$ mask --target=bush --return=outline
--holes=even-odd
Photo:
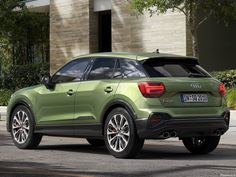
[[[41,83],[40,82],[40,80],[42,76],[48,74],[49,72],[49,65],[47,64],[33,64],[29,65],[18,65],[10,66],[7,72],[4,73],[3,84],[3,88],[5,88],[11,90],[17,90],[22,88],[27,87]]]
[[[213,72],[211,74],[212,76],[224,83],[227,88],[232,88],[236,86],[236,70],[225,70],[227,71]]]
[[[227,99],[227,106],[231,108],[232,109],[236,109],[236,88],[235,88],[228,90]]]
[[[0,89],[0,106],[5,106],[7,105],[11,95],[13,93],[17,90],[22,88],[27,87],[41,83],[40,82],[40,80],[43,75],[49,74],[49,65],[47,64],[33,64],[29,65],[18,65],[10,66],[8,70],[3,73],[4,77],[0,77],[0,88],[4,88],[5,89]]]
[[[0,89],[0,106],[7,106],[8,103],[10,98],[13,93],[13,91],[8,90],[4,89]]]

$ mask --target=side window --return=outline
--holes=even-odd
[[[141,65],[138,61],[134,60],[125,59],[121,59],[119,60],[122,73],[125,79],[126,78],[135,78],[146,77],[146,75]]]
[[[86,59],[82,59],[74,60],[70,62],[63,67],[53,76],[52,81],[52,82],[56,83],[73,82],[80,81],[82,79],[83,75],[84,72],[88,65],[91,60],[84,58]]]
[[[89,74],[87,79],[90,80],[94,80],[111,79],[113,76],[114,68],[116,60],[115,58],[97,58],[94,63],[92,68]]]

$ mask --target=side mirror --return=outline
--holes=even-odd
[[[43,76],[41,80],[41,82],[44,86],[45,84],[45,86],[47,89],[51,89],[55,86],[54,85],[51,81],[51,77],[48,75],[44,76]]]

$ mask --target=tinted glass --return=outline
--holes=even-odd
[[[56,73],[53,77],[52,81],[56,83],[69,82],[74,82],[82,80],[83,74],[90,61],[90,59],[78,59],[80,60],[75,60],[67,64]]]
[[[210,77],[210,75],[203,69],[199,66],[197,62],[195,62],[192,60],[167,60],[166,58],[166,61],[157,61],[160,59],[150,59],[150,61],[147,61],[143,63],[143,66],[150,77]]]
[[[138,61],[134,60],[124,59],[120,59],[119,61],[122,74],[123,74],[124,78],[136,78],[145,77],[146,75],[143,69],[143,68]]]
[[[113,76],[114,68],[116,60],[117,59],[111,58],[97,58],[94,63],[90,73],[88,77],[88,80],[94,80],[111,79]]]

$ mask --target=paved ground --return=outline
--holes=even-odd
[[[18,150],[13,144],[9,135],[5,129],[5,121],[0,121],[0,176],[6,177],[11,176],[28,176],[32,177],[55,176],[127,176],[135,177],[164,176],[203,176],[207,177],[214,176],[229,177],[236,176],[236,127],[231,126],[230,131],[223,137],[218,149],[211,154],[199,156],[193,155],[187,152],[183,146],[182,143],[175,139],[171,139],[167,141],[146,141],[145,145],[140,155],[135,159],[128,160],[116,159],[110,155],[105,148],[99,148],[91,147],[85,140],[68,138],[44,137],[40,146],[35,150]]]

